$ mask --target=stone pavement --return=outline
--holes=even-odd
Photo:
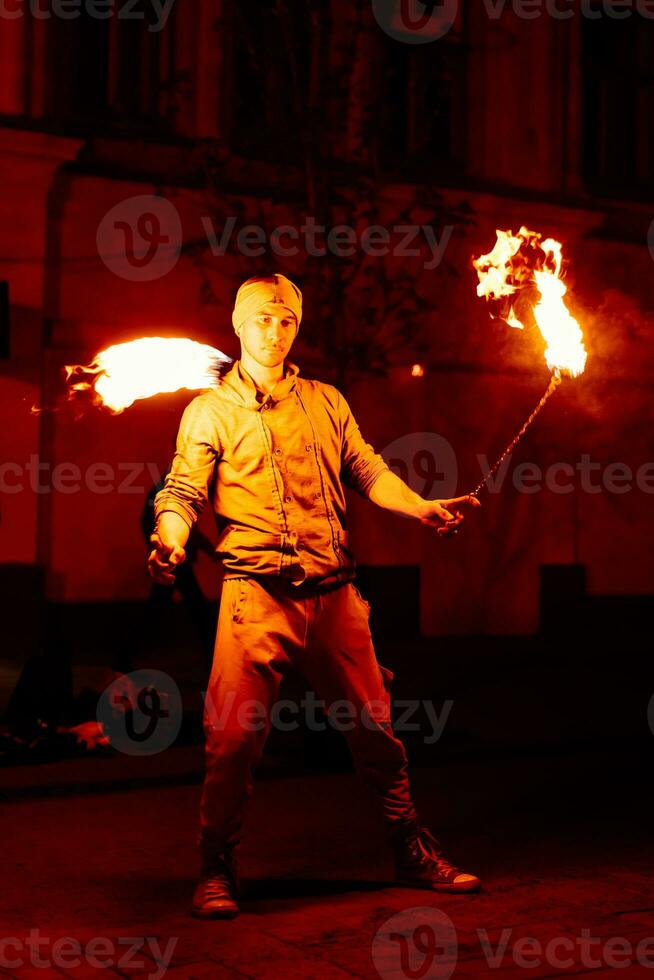
[[[392,887],[390,862],[377,812],[366,788],[348,773],[259,780],[249,814],[242,856],[245,889],[241,916],[232,922],[199,922],[187,915],[197,866],[193,843],[199,785],[148,786],[37,798],[10,795],[2,810],[4,886],[0,895],[0,975],[20,977],[165,976],[169,978],[366,978],[593,975],[654,976],[654,914],[650,795],[646,776],[640,776],[642,760],[586,755],[457,764],[412,774],[419,808],[455,860],[483,876],[484,892],[475,896],[439,895]],[[31,930],[43,967],[25,944]],[[55,945],[65,936],[76,943]]]

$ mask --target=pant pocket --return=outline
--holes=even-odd
[[[351,587],[360,604],[362,604],[366,611],[367,615],[370,615],[371,607],[367,600],[364,598],[358,588],[352,583]]]
[[[249,580],[247,577],[229,579],[233,591],[231,599],[231,616],[234,623],[241,623],[244,621],[244,616],[248,594]]]
[[[381,675],[383,684],[386,692],[390,695],[391,689],[392,684],[394,679],[394,673],[389,669],[379,664],[378,665]]]

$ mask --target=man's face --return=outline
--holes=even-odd
[[[284,361],[294,341],[298,328],[296,316],[280,304],[268,303],[239,327],[238,334],[242,348],[262,367],[275,368]]]

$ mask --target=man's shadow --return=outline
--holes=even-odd
[[[266,877],[268,878],[243,878],[241,882],[240,897],[244,903],[253,902],[266,902],[287,901],[296,899],[317,898],[343,894],[349,892],[364,892],[382,890],[392,886],[392,881],[340,878]]]
[[[187,608],[203,652],[206,666],[211,667],[216,627],[216,615],[213,606],[205,596],[196,578],[194,566],[200,552],[204,552],[216,561],[215,548],[209,539],[195,527],[191,532],[186,547],[186,560],[176,568],[174,585],[168,586],[152,582],[145,608],[146,628],[148,635],[160,629],[173,606],[175,592],[179,592]],[[155,498],[164,485],[169,468],[150,490],[145,501],[141,516],[141,527],[148,553],[152,547],[150,540],[155,528]]]

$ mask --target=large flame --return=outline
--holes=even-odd
[[[148,398],[160,393],[169,393],[184,389],[202,389],[215,386],[231,359],[215,348],[183,338],[148,337],[113,346],[99,353],[90,366],[76,365],[66,366],[66,375],[71,395],[76,392],[91,392],[97,402],[117,413],[122,412],[137,400]]]
[[[561,276],[563,261],[561,243],[550,238],[543,240],[539,233],[531,231],[523,226],[515,236],[511,231],[497,231],[497,241],[492,251],[472,261],[479,278],[478,295],[499,302],[501,311],[498,315],[513,327],[523,329],[528,305],[546,343],[545,359],[550,370],[556,374],[565,373],[576,377],[584,371],[587,355],[580,326],[568,309],[564,300],[567,288]],[[539,295],[528,302],[529,289],[534,287]]]

